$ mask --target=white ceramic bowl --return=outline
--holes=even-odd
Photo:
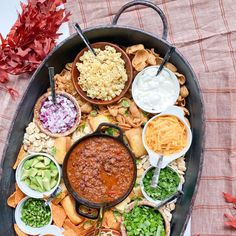
[[[134,100],[138,107],[145,111],[149,113],[156,114],[161,112],[171,106],[175,104],[178,98],[180,90],[180,86],[178,80],[178,79],[174,73],[165,67],[163,69],[161,73],[168,73],[168,74],[174,83],[175,89],[175,93],[173,97],[173,99],[168,105],[164,107],[164,109],[159,110],[155,110],[150,107],[149,110],[146,106],[145,108],[142,103],[137,98],[135,92],[134,92],[138,82],[141,78],[144,72],[153,68],[156,70],[154,71],[158,71],[159,67],[159,65],[156,66],[151,66],[147,67],[141,71],[136,75],[134,80],[132,84],[132,96]],[[159,77],[155,78],[158,79],[158,78]]]
[[[166,167],[169,163],[182,156],[188,151],[191,145],[192,141],[192,133],[190,128],[184,118],[184,111],[180,108],[176,106],[171,106],[164,111],[158,115],[154,116],[153,118],[148,121],[144,127],[142,134],[142,140],[145,148],[148,153],[150,159],[149,159],[152,166],[157,166],[157,162],[161,154],[155,152],[148,147],[145,141],[145,137],[146,129],[149,123],[150,122],[157,117],[162,116],[170,115],[172,116],[176,116],[184,125],[187,131],[187,144],[185,148],[184,148],[180,151],[176,153],[174,153],[170,155],[163,156],[163,159],[161,168],[162,168]]]
[[[27,234],[33,235],[37,235],[39,234],[52,223],[52,210],[51,212],[51,216],[50,220],[48,224],[44,226],[39,228],[31,227],[25,224],[21,219],[22,213],[21,215],[22,208],[24,204],[30,197],[26,197],[20,201],[15,210],[15,219],[16,223],[21,230]],[[51,211],[51,206],[49,203],[49,205]]]
[[[55,159],[51,156],[49,154],[43,153],[32,153],[24,158],[19,164],[16,171],[16,180],[17,184],[23,193],[33,198],[43,198],[46,196],[47,196],[51,195],[58,186],[60,184],[61,176],[61,169],[59,165]],[[25,184],[24,180],[21,180],[22,170],[25,161],[36,156],[40,156],[44,156],[52,160],[55,164],[58,170],[58,179],[57,183],[50,191],[44,192],[35,191]]]
[[[141,181],[141,189],[142,193],[146,199],[156,205],[158,205],[163,201],[166,199],[162,200],[155,200],[147,194],[144,188],[143,180],[145,176],[150,169],[155,168],[156,167],[151,166],[150,167],[146,169],[142,176]],[[182,190],[183,183],[182,185],[181,181],[180,176],[176,170],[170,166],[166,166],[171,169],[175,172],[176,172],[180,180],[180,182],[177,188],[176,193],[178,190]],[[174,199],[173,201],[175,201]]]

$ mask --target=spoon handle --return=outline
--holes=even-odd
[[[151,183],[151,187],[156,188],[158,183],[160,172],[162,164],[163,158],[163,156],[160,156],[158,160],[156,168],[155,168]]]
[[[58,186],[54,191],[44,203],[46,207],[47,206],[50,204],[50,203],[62,190],[60,186]]]
[[[171,56],[175,50],[175,47],[171,46],[165,55],[163,61],[158,70],[156,74],[156,76],[161,72],[164,66],[169,60]]]
[[[92,53],[96,56],[97,56],[97,55],[95,51],[92,47],[87,38],[83,33],[81,28],[77,22],[74,26],[74,28],[75,28],[77,32],[80,36],[86,45]]]
[[[172,201],[176,199],[180,196],[184,194],[185,193],[181,190],[178,190],[177,192],[165,200],[161,202],[161,203],[156,206],[156,209],[158,209]]]
[[[49,77],[51,90],[53,103],[55,104],[56,102],[55,85],[54,80],[55,70],[54,72],[54,67],[48,67]]]

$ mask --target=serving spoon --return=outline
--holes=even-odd
[[[95,51],[91,45],[87,37],[84,35],[82,30],[78,23],[75,23],[74,27],[77,32],[82,39],[83,41],[91,52],[95,55],[93,56],[97,56],[96,52]]]
[[[163,159],[163,155],[161,155],[158,160],[157,165],[155,168],[153,176],[151,182],[151,187],[156,188],[158,183],[160,172],[162,164]]]
[[[158,76],[164,67],[165,65],[169,60],[171,56],[175,50],[175,47],[171,46],[168,50],[164,57],[163,61],[158,70],[156,74],[156,76]]]
[[[49,77],[50,85],[52,96],[53,103],[55,106],[56,102],[56,98],[55,87],[54,78],[55,72],[54,67],[48,67]]]

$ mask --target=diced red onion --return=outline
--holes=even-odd
[[[48,98],[43,101],[42,104],[41,108],[39,112],[39,117],[43,127],[52,133],[65,133],[65,132],[73,127],[75,123],[77,116],[77,110],[75,104],[68,98],[62,95],[56,95],[56,104],[54,105],[52,100],[52,96],[48,96]]]

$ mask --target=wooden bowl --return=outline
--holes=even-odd
[[[128,79],[125,84],[125,86],[121,93],[119,95],[108,101],[97,99],[93,99],[87,96],[87,94],[85,90],[84,92],[78,83],[78,78],[80,74],[80,73],[77,68],[76,65],[77,62],[81,62],[80,58],[88,49],[87,47],[80,51],[76,57],[73,63],[72,70],[72,80],[76,90],[81,97],[88,102],[93,104],[100,105],[108,105],[116,102],[120,100],[125,94],[128,90],[132,82],[133,78],[133,70],[131,62],[127,54],[118,46],[114,44],[106,42],[99,42],[92,44],[93,49],[94,48],[99,48],[103,50],[104,50],[107,45],[112,47],[116,49],[116,51],[121,53],[121,57],[125,62],[125,67],[128,78]]]
[[[146,200],[142,200],[137,203],[136,201],[129,204],[127,210],[127,212],[130,212],[136,205],[141,206],[147,206],[155,208],[155,204],[152,203]],[[165,236],[170,236],[170,222],[169,222],[161,209],[158,209],[158,210],[162,216],[164,220],[165,228]],[[121,230],[122,236],[127,236],[127,232],[124,224],[124,217],[122,217],[121,228]]]
[[[59,94],[64,96],[66,97],[73,102],[77,110],[77,117],[75,123],[72,128],[63,133],[52,133],[48,130],[43,127],[39,117],[39,113],[41,108],[42,101],[52,94],[50,93],[52,92],[48,92],[44,94],[37,100],[34,110],[34,116],[35,122],[41,131],[49,136],[54,137],[63,137],[68,135],[75,131],[80,121],[81,117],[81,110],[79,105],[75,98],[71,95],[65,92],[60,91],[56,91],[56,94],[59,95]]]

